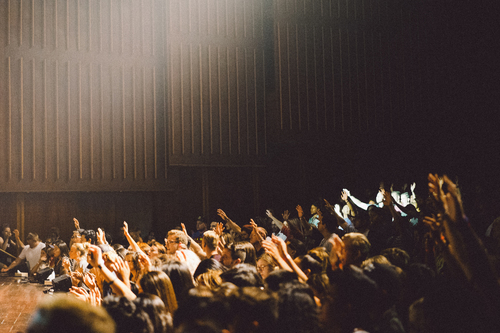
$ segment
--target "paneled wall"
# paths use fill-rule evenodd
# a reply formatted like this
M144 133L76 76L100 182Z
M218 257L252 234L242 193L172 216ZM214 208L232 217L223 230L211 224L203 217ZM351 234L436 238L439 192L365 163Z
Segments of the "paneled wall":
M279 119L279 128L285 132L328 132L333 134L349 132L362 133L367 130L382 129L387 132L393 130L398 120L414 112L421 97L421 89L416 83L421 81L421 73L415 72L414 67L419 54L409 51L418 49L416 22L412 22L411 8L402 1L335 0L331 1L309 0L275 0L275 23Z
M90 0L59 0L21 1L9 0L0 2L0 160L0 182L4 191L141 190L165 189L167 173L165 93L164 26L165 1L155 0L140 1Z
M168 79L169 109L171 113L169 152L169 161L171 165L253 165L262 163L257 159L267 153L266 98L265 82L266 78L266 57L272 56L264 51L265 23L269 1L263 0L173 0L169 1L167 30L168 68L169 75Z

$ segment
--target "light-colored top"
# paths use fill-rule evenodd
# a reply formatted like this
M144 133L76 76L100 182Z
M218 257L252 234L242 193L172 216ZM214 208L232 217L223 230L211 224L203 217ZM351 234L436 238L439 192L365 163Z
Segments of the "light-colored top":
M29 264L29 268L31 269L32 268L37 264L40 259L41 255L41 250L45 247L45 243L39 242L39 244L34 248L30 248L30 246L26 245L19 256L20 259L26 259Z

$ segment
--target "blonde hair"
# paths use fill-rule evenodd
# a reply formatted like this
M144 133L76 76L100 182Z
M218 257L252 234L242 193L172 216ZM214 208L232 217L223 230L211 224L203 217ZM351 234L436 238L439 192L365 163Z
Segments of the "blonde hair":
M89 249L89 244L87 243L74 243L73 242L72 247L75 247L77 252L78 252L78 256L79 258L86 257L87 254Z
M369 258L363 261L361 268L365 268L367 266L372 263L376 263L380 264L391 265L390 261L384 256L380 255L376 255L374 256Z
M203 240L205 244L209 249L214 250L217 248L217 243L218 245L219 238L218 234L211 230L207 231L203 234Z
M175 236L175 240L177 243L181 243L186 245L188 244L188 240L186 234L182 231L175 229L173 229L168 232L167 237L173 235Z
M204 286L212 290L213 290L219 287L222 283L222 279L220 276L222 272L223 271L215 270L208 270L208 271L199 275L196 279L198 286Z

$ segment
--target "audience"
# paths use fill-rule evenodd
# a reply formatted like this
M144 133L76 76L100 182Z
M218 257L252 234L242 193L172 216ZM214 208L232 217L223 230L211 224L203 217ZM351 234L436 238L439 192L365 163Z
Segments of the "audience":
M500 293L498 263L500 256L499 219L492 221L485 237L479 238L465 213L457 185L448 178L430 174L428 178L428 196L417 197L414 184L410 185L411 192L380 188L366 204L344 188L335 202L312 203L310 214L304 213L301 205L296 206L296 216L285 210L282 222L267 209L264 217L254 217L245 225L232 221L222 209L216 211L224 223L212 223L209 231L203 217L198 219L196 232L190 236L183 224L169 231L164 244L151 240L148 244L143 242L139 232L131 236L125 221L124 234L128 244L112 244L103 230L81 230L75 221L81 239L72 236L71 249L53 231L49 238L55 252L51 264L57 274L70 273L74 286L61 306L53 302L40 304L27 332L69 331L113 332L116 325L116 332L352 332L417 332L500 331ZM8 227L3 227L0 246L23 249L17 258L1 271L13 270L24 261L36 269L47 266L49 248L40 255L44 246L32 232L26 237L27 246L23 245L17 232L15 242ZM75 320L55 318L73 318L75 311L79 314Z

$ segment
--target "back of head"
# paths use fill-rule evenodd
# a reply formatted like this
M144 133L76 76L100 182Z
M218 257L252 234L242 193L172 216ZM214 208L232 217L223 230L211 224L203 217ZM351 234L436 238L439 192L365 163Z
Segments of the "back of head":
M337 232L338 228L337 220L336 219L332 214L327 211L326 210L323 214L322 221L321 219L322 222L325 226L329 233L332 233Z
M254 332L266 332L273 333L277 331L276 323L278 311L277 297L271 291L255 287L244 287L237 290L229 296L230 309L233 315L230 319L235 332L245 333Z
M38 306L27 328L27 333L64 333L68 332L77 333L115 333L115 324L113 320L103 308L93 306L87 303L65 295L56 295L52 297L44 299Z
M242 263L250 264L251 265L256 266L256 261L257 261L255 248L250 242L244 241L240 242L234 243L233 248L234 255L233 260L237 259L238 258L242 258L244 252L244 260L242 260Z
M212 251L216 249L219 240L219 236L214 231L210 230L207 230L203 235L203 241L208 248Z
M381 251L381 255L382 255L388 259L390 263L401 268L401 269L406 270L410 260L410 258L409 254L405 251L399 248L388 248Z
M135 303L125 297L108 296L102 300L102 306L113 319L116 324L116 333L154 333L154 327L147 313L142 309L137 307Z
M342 237L342 241L343 241L345 245L346 257L346 265L355 265L359 267L362 263L367 257L370 251L371 245L367 238L364 234L358 233L348 233Z
M306 285L296 280L291 282L283 283L278 292L278 327L284 332L312 332L320 332L318 312L318 308L316 304L312 290Z
M258 287L263 287L264 285L263 281L255 266L250 265L246 264L238 264L233 268L221 274L221 277L224 282L229 282L234 284L239 287L245 287L249 286Z
M216 260L211 258L212 259L205 259L200 262L193 275L193 277L195 280L199 277L198 276L207 272L210 270L215 271L221 271L221 272L225 270L225 266L223 264Z
M194 287L193 279L188 267L186 263L175 260L170 260L165 263L162 267L162 271L166 273L169 277L173 286L176 297L179 304L183 302L187 296L189 290Z
M173 287L171 282L168 276L162 271L150 271L142 276L139 283L143 291L144 292L159 296L164 303L167 311L172 314L177 308L177 301Z
M134 301L137 308L145 311L148 315L150 320L154 327L154 333L165 333L171 331L172 325L172 316L168 313L162 300L158 296L146 293L138 294L138 297Z
M285 283L297 280L298 282L298 277L296 273L287 270L279 269L271 272L266 279L266 283L269 289L273 291L278 291L280 288L281 283Z
M83 237L84 236L87 241L88 242L92 244L96 244L97 237L95 231L91 229L87 229L89 230L85 230L81 233Z
M26 241L32 240L36 242L39 241L39 237L38 234L34 233L28 233L28 235L26 237Z

